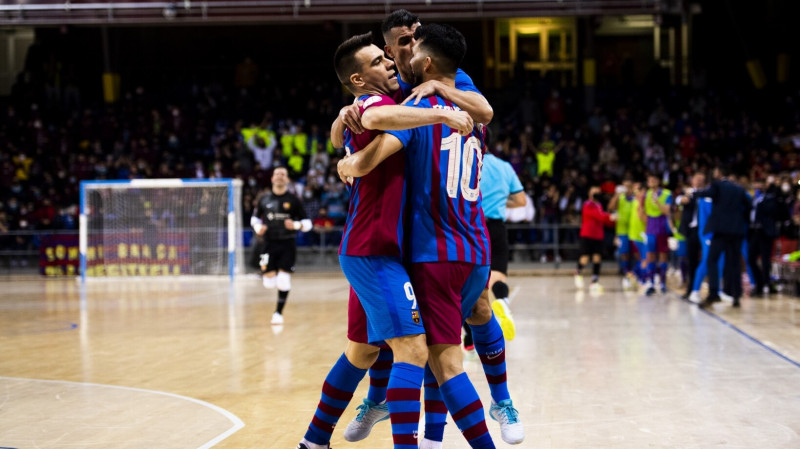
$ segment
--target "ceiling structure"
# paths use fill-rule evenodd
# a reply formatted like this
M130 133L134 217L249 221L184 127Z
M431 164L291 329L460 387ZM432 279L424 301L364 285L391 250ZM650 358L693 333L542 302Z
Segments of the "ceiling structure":
M107 24L196 24L309 22L333 20L346 21L379 20L392 10L404 8L431 19L459 19L639 14L674 14L680 12L681 0L415 0L396 1L386 0L195 0L169 1L142 0L128 1L66 0L0 0L0 26L52 26L70 24L102 25Z

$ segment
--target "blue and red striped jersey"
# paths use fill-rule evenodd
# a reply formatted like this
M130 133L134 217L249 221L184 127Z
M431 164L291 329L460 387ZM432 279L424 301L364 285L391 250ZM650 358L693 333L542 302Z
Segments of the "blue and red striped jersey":
M403 221L406 195L405 172L405 155L400 151L385 160L377 167L364 177L355 178L349 190L350 200L343 236L339 250L339 255L356 256L402 256L403 238ZM354 134L349 129L345 133L345 145L347 153L351 154L363 150L382 130L367 130L360 134ZM363 95L359 99L361 113L370 108L396 104L396 99L383 95Z
M483 128L475 128L470 136L463 137L442 123L401 131L386 131L398 138L404 145L406 156L406 173L409 196L410 262L460 261L488 266L490 259L490 246L482 208L482 200L479 186L482 161L485 151ZM453 103L435 96L422 99L416 107L459 109Z

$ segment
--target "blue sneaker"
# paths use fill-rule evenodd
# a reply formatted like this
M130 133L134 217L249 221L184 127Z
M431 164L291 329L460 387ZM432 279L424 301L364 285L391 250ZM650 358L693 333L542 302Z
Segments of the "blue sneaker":
M362 405L357 406L359 413L348 425L344 432L344 439L350 442L354 442L362 440L368 437L372 428L377 423L389 419L389 412L387 404L384 402L377 404L373 401L365 398Z
M493 400L489 413L492 419L500 423L501 431L501 438L508 444L520 444L524 439L524 428L519 419L518 412L513 406L513 401L509 399L495 403Z

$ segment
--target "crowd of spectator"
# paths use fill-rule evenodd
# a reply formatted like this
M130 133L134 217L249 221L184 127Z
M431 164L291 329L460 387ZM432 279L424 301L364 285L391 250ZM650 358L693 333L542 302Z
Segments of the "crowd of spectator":
M287 165L310 218L321 228L342 225L347 209L347 194L334 169L343 151L330 145L329 126L341 106L350 102L334 79L242 84L239 76L232 85L190 83L186 85L131 88L115 103L84 104L79 91L57 91L40 84L19 81L11 97L0 101L0 232L23 230L76 229L79 181L91 179L180 178L241 178L244 182L244 214L249 217L255 197L268 185L273 165ZM512 108L492 99L508 97L508 92L486 93L496 110L488 149L512 164L536 208L535 223L545 225L579 225L581 205L590 185L601 185L609 194L623 178L644 179L645 173L656 172L670 189L680 190L692 172L727 163L740 176L762 181L769 173L778 177L789 213L784 233L798 232L791 224L800 222L800 201L796 201L800 171L796 148L800 147L800 97L796 93L784 94L754 110L738 94L699 90L671 90L662 95L630 95L625 92L597 100L591 112L585 114L580 91L539 87L511 93L516 99ZM543 232L524 235L521 239L547 241L553 233Z

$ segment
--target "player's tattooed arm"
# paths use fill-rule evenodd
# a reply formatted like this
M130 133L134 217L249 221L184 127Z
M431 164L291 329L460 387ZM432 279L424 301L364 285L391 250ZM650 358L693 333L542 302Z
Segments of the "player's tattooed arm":
M412 102L416 105L421 99L434 95L440 96L456 104L463 110L468 112L475 122L479 123L488 124L493 117L493 109L484 96L477 92L471 91L464 91L436 80L430 80L413 88L411 94L403 101L403 105Z
M413 108L404 106L386 105L384 106L367 109L361 118L362 124L366 129L393 130L401 130L442 123L466 136L472 132L474 123L469 114L464 111L458 111L434 108Z
M366 175L387 158L403 148L402 142L396 137L390 134L385 133L378 136L365 148L339 161L337 167L340 178L359 177Z

